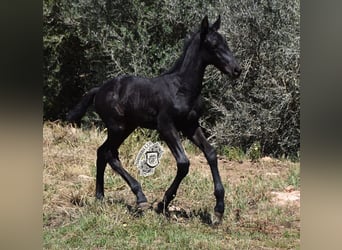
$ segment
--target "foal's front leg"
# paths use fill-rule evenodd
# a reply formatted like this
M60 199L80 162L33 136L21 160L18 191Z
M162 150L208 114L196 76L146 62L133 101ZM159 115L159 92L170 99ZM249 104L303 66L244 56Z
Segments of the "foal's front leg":
M174 126L169 124L161 130L159 131L164 140L167 144L176 160L177 164L177 172L176 176L174 180L166 192L161 203L160 201L156 210L160 213L167 211L167 208L170 203L175 197L179 186L184 177L188 174L189 170L189 166L190 164L188 159L182 146L180 138L178 132Z
M195 126L188 129L185 133L188 138L197 146L199 147L204 154L207 160L210 167L214 183L214 194L216 198L216 205L214 209L216 218L213 221L214 224L220 224L222 221L225 206L224 203L224 195L225 193L219 173L217 162L217 157L215 149L211 146L204 135L201 126Z

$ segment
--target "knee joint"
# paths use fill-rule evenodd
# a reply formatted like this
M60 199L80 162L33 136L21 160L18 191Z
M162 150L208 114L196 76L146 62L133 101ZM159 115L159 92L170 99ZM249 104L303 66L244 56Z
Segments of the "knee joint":
M107 149L103 147L99 147L97 150L97 157L99 158L103 158L107 160L108 158L108 151Z
M134 183L131 187L132 192L135 194L137 194L141 189L141 185L138 183Z
M178 172L179 173L183 176L187 175L189 171L189 167L190 163L188 159L186 158L183 159L177 162Z
M224 197L225 191L223 187L224 186L218 186L220 187L216 187L214 193L215 197L222 198Z
M208 162L209 161L216 161L217 159L217 155L216 151L212 146L208 151L206 155L207 155Z
M99 147L97 150L97 157L103 157L105 153L105 152L102 147Z

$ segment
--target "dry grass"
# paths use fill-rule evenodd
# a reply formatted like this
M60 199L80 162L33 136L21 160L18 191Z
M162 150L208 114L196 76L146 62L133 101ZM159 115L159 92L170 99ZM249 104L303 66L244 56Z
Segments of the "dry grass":
M95 171L96 151L106 138L105 132L94 128L85 130L57 123L47 122L43 126L44 190L43 194L44 242L44 249L67 249L71 248L88 249L130 249L134 248L161 249L177 248L186 249L297 249L299 245L299 201L278 201L271 192L286 192L289 196L292 192L300 191L299 164L283 160L263 158L256 162L245 159L241 163L227 160L224 156L219 156L219 164L221 175L226 191L226 211L223 224L215 228L208 225L215 202L213 194L213 186L209 167L201 153L186 141L183 144L189 156L191 164L190 173L181 184L176 198L171 205L172 215L168 218L148 210L143 217L137 218L135 212L135 197L123 180L108 167L105 174L105 191L106 199L104 203L95 202L94 196L95 188ZM149 177L141 177L133 164L137 152L148 139L142 136L142 131L138 131L128 138L120 149L121 162L131 174L141 182L149 203L159 200L172 181L176 172L175 161L164 144L164 153L160 164L156 169L155 174Z

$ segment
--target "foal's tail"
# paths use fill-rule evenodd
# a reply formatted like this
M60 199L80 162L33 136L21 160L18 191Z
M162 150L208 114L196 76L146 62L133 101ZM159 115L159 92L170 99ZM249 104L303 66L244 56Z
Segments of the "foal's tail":
M98 91L99 91L100 87L95 87L90 90L83 96L81 100L73 109L69 111L66 117L67 121L72 122L77 122L83 117L87 110L87 109L93 102L94 97Z

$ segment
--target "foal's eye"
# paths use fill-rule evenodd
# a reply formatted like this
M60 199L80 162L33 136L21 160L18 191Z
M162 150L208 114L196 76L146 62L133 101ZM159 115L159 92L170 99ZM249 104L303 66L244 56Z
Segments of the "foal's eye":
M216 47L218 42L217 39L213 39L212 41L211 39L211 46L215 48Z
M218 40L215 38L208 38L206 41L206 46L207 44L208 48L212 49L216 49L218 45Z

